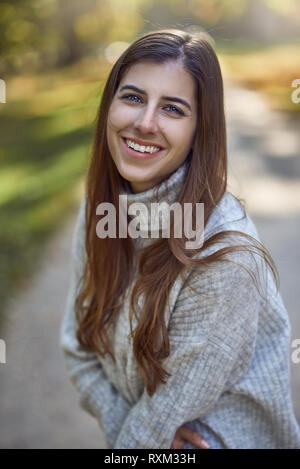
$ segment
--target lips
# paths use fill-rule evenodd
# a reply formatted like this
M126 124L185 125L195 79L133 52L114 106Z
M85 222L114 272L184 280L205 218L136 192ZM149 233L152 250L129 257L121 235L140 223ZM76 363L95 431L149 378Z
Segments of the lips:
M142 146L152 146L157 147L161 150L162 150L166 149L161 145L157 143L153 142L145 141L135 138L128 136L123 136L122 138L126 140L127 139L132 141Z
M121 140L122 144L127 154L136 159L141 160L148 160L156 158L163 153L163 150L162 149L153 153L144 152L144 153L137 151L132 148L128 147L128 146L124 137L123 137L119 140Z

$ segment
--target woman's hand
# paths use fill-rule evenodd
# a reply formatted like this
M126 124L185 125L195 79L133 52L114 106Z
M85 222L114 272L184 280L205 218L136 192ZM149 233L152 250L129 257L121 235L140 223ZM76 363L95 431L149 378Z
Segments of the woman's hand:
M210 447L210 446L199 433L194 430L191 429L185 425L181 425L177 430L174 437L171 447L171 449L181 449L185 443L185 441L187 441L193 445L202 449L206 449Z

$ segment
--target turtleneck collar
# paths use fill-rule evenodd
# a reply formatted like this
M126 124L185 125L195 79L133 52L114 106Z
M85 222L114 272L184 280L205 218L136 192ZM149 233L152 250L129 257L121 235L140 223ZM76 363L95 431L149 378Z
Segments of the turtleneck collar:
M130 192L127 189L122 192L127 195L128 205L137 202L146 204L150 202L165 201L169 201L170 203L176 199L179 194L184 178L187 166L187 160L184 160L184 162L166 179L162 182L158 190L158 201L153 191L157 190L158 184L145 191L136 193Z
M136 193L130 192L129 185L119 193L127 196L127 208L128 214L130 208L133 204L140 203L146 206L147 210L148 218L144 219L141 211L139 214L139 218L143 218L142 226L141 229L148 227L148 239L151 239L151 220L150 216L152 207L151 204L166 202L170 205L178 200L179 194L184 181L188 165L186 159L171 175L160 184L158 184L145 191ZM129 215L131 219L135 215ZM160 217L163 216L160 212Z

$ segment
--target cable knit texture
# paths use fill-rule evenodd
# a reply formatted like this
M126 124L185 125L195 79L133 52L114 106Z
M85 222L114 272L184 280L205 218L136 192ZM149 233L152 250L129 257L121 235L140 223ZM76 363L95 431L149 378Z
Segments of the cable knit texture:
M185 279L177 278L172 288L165 316L170 342L170 354L161 364L171 375L165 384L159 385L152 397L147 394L133 352L129 318L129 302L134 281L129 286L115 326L109 331L116 362L108 354L103 358L92 352L87 353L81 349L76 338L76 324L74 306L80 276L83 270L86 255L84 246L85 224L84 216L85 204L83 199L79 212L72 243L73 263L71 282L60 332L60 343L68 376L78 392L80 407L97 419L99 426L104 430L109 448L142 448L159 449L170 448L177 428L184 423L201 434L213 448L300 448L300 430L293 411L290 384L290 324L287 312L269 271L264 266L260 256L241 251L231 254L228 258L248 268L258 276L264 295L260 295L247 272L235 263L223 261L209 266L188 270ZM227 191L212 213L205 228L204 238L223 230L238 230L259 239L257 231L251 219L237 200ZM159 192L159 201L173 202L177 200L185 176L186 166L185 161L167 180ZM139 194L126 191L128 206L140 201L147 205L156 201L152 188ZM206 249L196 256L204 256L226 246L226 242ZM148 238L136 238L138 250L155 240ZM192 444L186 442L184 448L196 449ZM240 244L245 244L245 239L240 237Z

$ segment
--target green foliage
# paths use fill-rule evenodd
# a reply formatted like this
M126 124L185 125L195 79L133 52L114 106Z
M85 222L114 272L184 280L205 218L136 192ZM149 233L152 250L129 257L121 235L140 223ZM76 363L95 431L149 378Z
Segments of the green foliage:
M299 42L283 44L278 44L266 47L249 47L240 48L242 46L226 48L223 43L220 45L219 52L223 67L223 77L251 89L259 90L265 94L269 99L269 105L274 109L288 112L295 118L300 118L300 104L292 101L291 96L295 88L292 87L292 82L299 77L300 63L300 56L298 52L300 46Z
M280 34L281 41L289 32L288 23L297 31L296 25L299 25L298 0L259 0L253 1L247 0L86 0L2 0L0 6L0 77L17 72L38 71L69 65L88 55L95 57L102 56L106 47L112 42L117 41L131 42L137 35L146 31L166 27L186 27L194 25L205 29L216 39L227 38L235 41L264 38L265 24L269 25L266 30L268 40L275 41ZM278 25L277 30L272 31L272 24ZM260 21L263 15L266 21Z
M0 106L0 138L2 143L0 151L0 265L0 311L16 288L37 266L46 240L61 224L72 207L76 205L83 187L83 178L87 169L93 135L93 118L99 103L99 82L73 83L68 79L56 84L56 101L53 101L53 89L42 89L26 99L13 101ZM18 89L16 85L14 89L16 94ZM22 87L22 81L17 84ZM44 77L45 84L48 78Z

